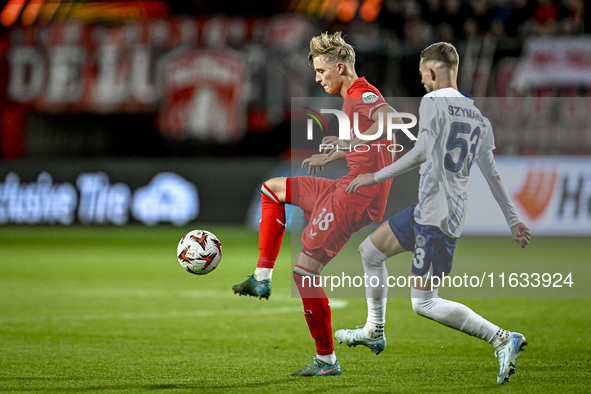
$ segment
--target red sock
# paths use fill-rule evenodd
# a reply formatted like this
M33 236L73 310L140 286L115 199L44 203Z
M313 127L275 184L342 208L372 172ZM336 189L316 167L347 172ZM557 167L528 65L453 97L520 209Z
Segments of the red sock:
M318 278L319 273L305 269L296 265L293 276L301 296L304 308L305 317L311 334L315 341L316 347L316 351L318 355L331 355L334 351L334 346L332 336L331 311L329 301L323 288L314 286L314 283L321 284L318 281L314 282L314 278ZM308 277L311 277L311 281L308 281Z
M262 218L259 227L259 247L260 253L257 268L273 268L280 250L281 245L285 230L286 216L284 203L279 202L277 196L263 183L261 196L262 200Z

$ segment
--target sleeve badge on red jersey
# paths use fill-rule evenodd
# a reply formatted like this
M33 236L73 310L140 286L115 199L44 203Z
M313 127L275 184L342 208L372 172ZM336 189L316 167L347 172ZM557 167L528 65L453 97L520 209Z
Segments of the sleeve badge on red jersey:
M363 101L367 104L376 102L379 98L379 96L373 92L369 92L369 91L362 94Z

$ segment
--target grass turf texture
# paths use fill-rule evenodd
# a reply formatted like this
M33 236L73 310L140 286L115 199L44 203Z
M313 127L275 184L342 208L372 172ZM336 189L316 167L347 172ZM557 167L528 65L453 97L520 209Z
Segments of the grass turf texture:
M193 276L182 270L174 257L179 237L193 228L147 227L0 227L0 391L118 393L130 392L179 393L200 392L263 393L500 392L512 393L591 392L591 339L591 303L589 299L465 299L466 304L500 326L524 332L530 344L519 358L517 373L509 384L497 388L498 363L489 344L415 315L407 298L388 300L387 349L377 357L367 349L336 344L336 352L343 369L343 376L324 378L291 378L288 374L308 364L315 349L301 311L301 300L290 298L289 234L274 274L272 299L267 301L233 295L230 287L252 273L257 256L257 234L239 227L203 226L220 237L225 253L218 269L205 277ZM522 258L532 266L541 258L561 262L566 255L588 260L588 240L572 238L537 238ZM489 250L501 252L516 245L509 238L463 238L454 265L469 264L469 259L490 258ZM365 299L348 299L333 302L333 329L350 328L365 321ZM347 246L353 254L361 239L354 238Z

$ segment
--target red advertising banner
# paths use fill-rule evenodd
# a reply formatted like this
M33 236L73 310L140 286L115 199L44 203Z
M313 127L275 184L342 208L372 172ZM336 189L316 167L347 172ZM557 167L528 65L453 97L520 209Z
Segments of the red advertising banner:
M523 55L515 72L513 83L518 89L533 88L542 88L558 86L591 86L591 41L588 36L577 36L575 37L534 37L527 40Z
M166 63L164 68L163 99L160 115L160 129L172 135L182 135L186 133L204 140L212 140L218 142L227 142L241 139L246 129L246 114L242 91L244 76L244 61L238 56L233 56L227 51L190 50L182 52Z
M9 44L0 48L0 65L8 71L0 76L0 86L5 86L5 96L11 103L22 104L45 113L142 113L157 114L163 132L180 137L195 137L221 142L240 140L247 129L263 131L283 122L288 114L290 96L309 96L315 81L305 59L309 37L305 32L311 31L310 21L300 16L281 15L276 17L257 19L226 17L161 19L115 25L87 25L76 22L25 27L13 25L2 39Z
M94 112L153 112L160 97L157 74L158 64L164 54L181 45L193 42L196 34L195 21L187 20L161 21L127 24L118 26L84 25L75 22L71 23L25 28L13 28L10 32L10 48L7 54L9 72L7 91L7 97L16 102L32 104L36 108L49 112L85 111Z

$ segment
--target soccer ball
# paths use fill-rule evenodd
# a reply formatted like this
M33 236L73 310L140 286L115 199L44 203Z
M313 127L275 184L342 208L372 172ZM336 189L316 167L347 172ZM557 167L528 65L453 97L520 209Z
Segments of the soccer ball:
M207 274L214 270L219 265L222 255L222 248L219 239L211 232L204 230L193 230L182 237L177 248L177 257L180 264L185 270L192 274L201 275Z

